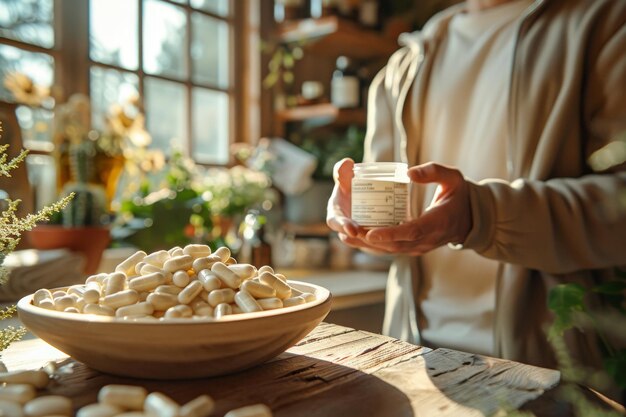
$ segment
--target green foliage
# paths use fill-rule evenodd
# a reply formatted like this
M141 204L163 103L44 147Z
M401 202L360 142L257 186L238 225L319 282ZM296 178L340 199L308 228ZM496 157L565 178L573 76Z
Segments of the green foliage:
M8 161L8 155L6 152L10 145L6 144L4 145L0 145L0 176L11 177L10 172L18 167L25 159L28 153L28 150L23 150L15 157Z
M318 135L310 135L303 139L301 147L306 151L314 155L318 160L318 164L316 170L313 175L313 178L320 179L332 179L334 165L342 159L348 157L352 159L356 162L361 162L363 158L365 131L357 126L351 126L343 133L334 132L330 134Z
M607 372L615 381L622 389L626 389L626 348L618 351L611 356L605 358L604 363L604 367Z
M585 289L580 284L569 284L562 284L558 285L551 290L548 296L548 306L555 314L555 320L553 326L554 330L560 334L574 326L573 317L573 313L584 311L584 301Z

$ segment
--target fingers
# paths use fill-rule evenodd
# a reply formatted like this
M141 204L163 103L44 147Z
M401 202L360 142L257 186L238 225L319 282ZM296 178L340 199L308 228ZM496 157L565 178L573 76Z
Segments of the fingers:
M354 175L353 173L354 163L352 159L348 158L344 158L335 164L333 170L333 177L337 185L338 183L342 192L347 194L351 193L351 181Z
M420 165L413 167L408 170L408 176L413 182L420 183L431 183L435 182L441 184L444 189L454 188L464 181L464 179L460 171L443 165L430 162L425 164Z
M403 242L420 242L428 238L438 237L445 226L445 220L441 217L443 213L439 210L432 210L422 214L418 219L401 224L397 226L389 227L380 227L369 231L366 235L366 239L370 242L390 242L394 241Z
M339 233L348 235L350 237L357 237L359 234L359 226L349 218L342 216L333 216L327 218L327 224L330 229Z

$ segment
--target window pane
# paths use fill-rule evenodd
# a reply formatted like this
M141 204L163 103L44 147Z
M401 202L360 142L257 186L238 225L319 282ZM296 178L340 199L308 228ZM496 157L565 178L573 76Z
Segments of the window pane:
M227 16L229 12L229 7L228 0L191 0L191 6L197 9L202 10L222 16Z
M184 11L180 7L154 0L145 0L144 5L144 46L143 61L145 72L178 78L187 78L187 54L186 17Z
M200 162L207 163L226 164L229 159L229 98L227 93L214 91L200 88L194 88L192 97L193 109L192 119L193 139L193 151L192 158Z
M54 47L54 33L52 24L53 16L53 0L2 0L0 3L0 36L9 38L28 43L50 48Z
M90 57L95 61L118 66L129 69L138 69L138 5L137 0L90 0Z
M147 129L152 137L152 143L151 147L161 149L168 154L172 145L176 146L186 151L187 149L187 139L188 135L186 121L186 116L188 112L185 86L179 83L173 82L147 77L145 80L145 105L147 121Z
M16 115L21 129L23 142L25 148L49 152L53 150L54 146L52 142L53 118L53 111L44 108L24 106L18 106L16 110Z
M19 72L31 78L35 85L43 87L43 90L49 89L53 83L54 65L53 58L47 54L30 52L9 46L0 44L0 100L8 101L27 102L31 100L37 101L37 97L47 94L47 91L36 90L20 88L21 83L9 82L13 88L14 92L10 91L7 87L8 80L5 78L8 73Z
M223 88L227 88L229 84L229 27L227 23L218 19L208 17L199 13L192 14L192 32L193 40L191 49L193 70L192 78L195 82L204 83Z
M105 124L105 117L109 112L111 105L122 103L127 101L138 94L138 78L135 74L127 73L120 71L93 66L90 71L90 93L92 108L92 124L95 129L103 129Z

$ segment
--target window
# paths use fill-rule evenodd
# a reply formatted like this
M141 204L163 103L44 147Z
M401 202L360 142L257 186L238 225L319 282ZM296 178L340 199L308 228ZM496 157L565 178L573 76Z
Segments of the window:
M247 3L224 0L90 0L71 2L60 0L1 0L0 5L0 77L13 70L21 71L43 86L61 85L66 93L81 92L90 94L92 105L92 121L95 128L101 128L110 105L123 102L138 94L143 98L148 129L153 139L152 146L168 151L172 144L181 148L200 164L227 164L229 159L229 144L234 140L238 126L234 111L240 104L242 84L234 72L237 45L241 45L246 19L236 15L236 8L248 10ZM39 141L49 152L50 136L38 137L37 123L40 119L49 121L53 114L41 108L19 109L25 141ZM0 84L0 101L11 101L11 96L4 86Z

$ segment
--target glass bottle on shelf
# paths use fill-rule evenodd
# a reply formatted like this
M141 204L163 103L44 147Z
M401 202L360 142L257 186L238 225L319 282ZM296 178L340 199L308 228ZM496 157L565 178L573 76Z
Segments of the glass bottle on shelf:
M374 29L378 28L380 23L379 10L379 0L362 0L359 6L359 23L363 26L367 28Z
M336 63L336 68L332 75L331 86L331 103L339 108L351 108L358 107L360 103L360 81L351 63L350 59L344 56L338 56Z
M337 4L337 0L309 0L309 11L310 17L315 19L327 16L336 15L338 10L336 8Z

